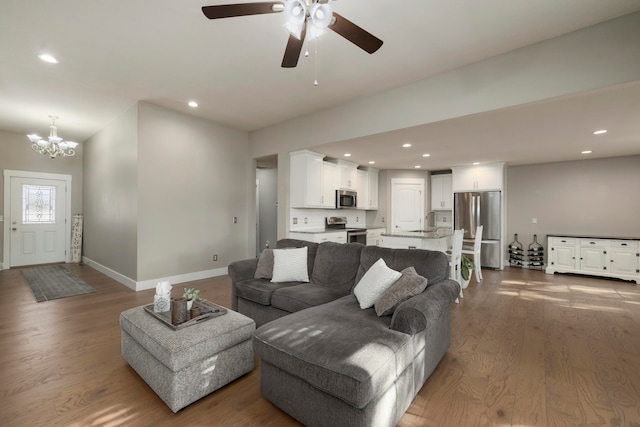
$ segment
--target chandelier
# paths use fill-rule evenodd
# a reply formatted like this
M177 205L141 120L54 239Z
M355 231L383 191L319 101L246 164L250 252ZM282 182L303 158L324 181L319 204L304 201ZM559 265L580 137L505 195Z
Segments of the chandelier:
M32 143L32 149L40 154L47 155L51 158L73 156L75 155L75 149L78 145L78 143L71 141L65 141L60 137L57 136L57 127L55 126L55 122L59 117L50 115L49 118L51 119L52 123L50 127L50 134L47 140L35 134L26 135Z

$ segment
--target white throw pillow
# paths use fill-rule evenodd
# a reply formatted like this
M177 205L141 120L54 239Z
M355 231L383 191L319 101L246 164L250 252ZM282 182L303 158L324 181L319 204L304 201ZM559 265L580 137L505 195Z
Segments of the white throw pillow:
M271 282L275 283L280 282L290 282L294 281L301 282L309 282L307 266L307 258L308 248L306 247L291 249L274 249L273 254L274 258L273 273Z
M388 267L382 258L381 258L373 264L363 276L354 289L354 293L362 310L372 307L382 294L394 284L403 274Z

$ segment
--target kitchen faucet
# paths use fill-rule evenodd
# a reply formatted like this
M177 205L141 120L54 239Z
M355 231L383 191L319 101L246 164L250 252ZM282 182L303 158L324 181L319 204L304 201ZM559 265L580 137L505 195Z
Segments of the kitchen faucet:
M432 229L436 228L436 212L434 211L429 211L425 218L425 230L428 231L432 230ZM429 220L432 215L433 218L432 225Z

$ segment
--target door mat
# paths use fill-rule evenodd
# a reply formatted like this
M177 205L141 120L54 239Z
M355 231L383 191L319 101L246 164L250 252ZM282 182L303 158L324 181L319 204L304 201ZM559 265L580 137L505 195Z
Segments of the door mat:
M21 271L27 282L36 301L40 302L68 297L95 292L95 290L68 270L62 264L21 269Z

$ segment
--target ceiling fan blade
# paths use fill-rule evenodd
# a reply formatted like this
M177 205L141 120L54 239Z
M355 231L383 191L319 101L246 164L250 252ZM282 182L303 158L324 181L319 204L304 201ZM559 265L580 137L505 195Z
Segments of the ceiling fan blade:
M285 51L281 67L286 68L292 68L296 67L299 59L300 55L304 42L306 34L306 23L302 29L300 40L294 36L290 34Z
M376 52L382 45L384 42L373 35L347 19L334 12L332 13L336 21L327 27L353 43L370 54Z
M280 2L261 2L259 3L254 3L232 4L221 5L203 6L202 10L205 16L210 19L214 19L261 14L276 13L284 11L284 3Z

